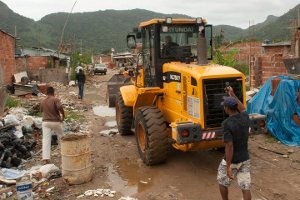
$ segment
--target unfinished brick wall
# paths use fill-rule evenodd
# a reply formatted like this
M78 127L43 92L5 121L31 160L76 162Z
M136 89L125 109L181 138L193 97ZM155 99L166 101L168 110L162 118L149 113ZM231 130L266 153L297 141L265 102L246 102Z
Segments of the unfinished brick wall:
M2 68L3 78L4 76L3 84L10 84L12 75L16 73L15 62L15 58L14 60L15 54L15 38L8 34L0 30L0 65Z
M233 49L237 50L235 57L240 63L245 63L249 65L250 62L250 73L251 71L250 83L252 87L259 87L263 85L266 81L268 79L272 76L287 75L287 71L283 61L283 57L291 53L291 46L289 45L276 44L268 45L264 45L260 42L247 42L243 43L239 43L228 46L223 50L227 52Z
M16 66L16 70L17 74L18 72L27 71L27 64L26 59L18 57L15 58Z
M27 57L20 57L16 58L16 67L18 72L31 70L40 69L48 68L49 64L49 60L48 57L43 57L37 56L33 57L29 57L25 56Z
M263 50L261 44L263 43L259 42L245 42L241 43L237 43L229 45L223 49L227 52L228 52L232 50L236 50L237 52L235 56L233 57L240 63L249 64L250 56L250 55L255 56L261 55Z

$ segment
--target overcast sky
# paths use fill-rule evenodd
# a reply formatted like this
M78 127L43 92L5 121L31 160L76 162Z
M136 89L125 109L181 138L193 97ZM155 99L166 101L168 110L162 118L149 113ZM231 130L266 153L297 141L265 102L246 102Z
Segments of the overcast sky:
M138 8L169 14L173 13L184 14L194 17L203 17L207 19L209 23L214 25L225 24L245 28L249 27L249 20L254 24L259 23L264 21L268 15L281 16L300 3L299 0L229 0L77 0L77 3L74 8L73 12L89 12L109 9L122 10ZM6 4L15 12L32 19L37 20L48 14L58 12L70 12L75 0L0 0Z

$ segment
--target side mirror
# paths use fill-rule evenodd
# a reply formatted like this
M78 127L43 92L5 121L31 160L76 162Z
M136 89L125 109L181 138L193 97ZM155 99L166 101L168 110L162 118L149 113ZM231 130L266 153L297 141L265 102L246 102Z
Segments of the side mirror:
M141 39L142 37L142 33L140 31L136 33L136 35L137 39Z
M133 28L133 33L136 34L136 38L139 39L141 39L142 36L141 31L138 27L134 27L136 28Z
M128 72L129 76L133 77L134 75L134 73L132 69L128 70Z
M132 49L136 48L136 39L134 35L127 35L127 44L128 48Z

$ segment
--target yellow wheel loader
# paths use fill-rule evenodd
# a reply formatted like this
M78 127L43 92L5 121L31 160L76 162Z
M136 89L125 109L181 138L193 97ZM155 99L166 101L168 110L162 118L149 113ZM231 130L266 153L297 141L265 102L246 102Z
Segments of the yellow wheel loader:
M233 88L238 98L246 105L245 84L245 76L240 72L230 67L208 64L208 60L212 58L212 26L207 24L205 19L200 18L194 19L177 19L167 18L165 19L154 19L141 23L140 27L127 35L127 44L129 48L136 49L137 41L141 39L142 47L138 63L143 62L137 65L132 74L133 84L120 87L120 93L116 97L116 115L118 130L121 135L135 134L138 150L141 158L146 165L152 165L164 162L167 158L170 140L173 147L179 150L186 151L224 147L222 139L223 135L221 125L222 121L227 117L221 104L226 93L224 89L228 84ZM260 124L260 118L256 124Z

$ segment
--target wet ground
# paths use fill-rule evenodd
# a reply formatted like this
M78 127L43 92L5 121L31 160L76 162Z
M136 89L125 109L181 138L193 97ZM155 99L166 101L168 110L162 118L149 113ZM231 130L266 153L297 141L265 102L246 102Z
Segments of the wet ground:
M93 157L95 169L94 177L92 181L82 185L69 187L65 195L65 199L74 199L88 189L107 188L117 191L116 197L106 199L117 199L123 196L128 196L135 197L141 200L212 200L220 199L216 177L217 170L219 163L223 157L223 153L215 150L196 152L183 152L171 150L167 162L160 165L149 167L144 165L138 154L134 135L128 136L121 136L115 133L116 124L115 119L115 109L107 107L106 98L106 82L113 72L110 70L108 75L96 75L87 83L83 102L78 99L78 104L83 104L90 108L87 112L83 112L90 125L90 132L92 137ZM300 199L300 163L295 161L300 159L300 153L299 148L292 147L288 147L279 143L271 137L266 135L256 135L250 137L249 146L252 165L252 193L253 199L260 200L295 200ZM241 200L242 196L240 191L237 186L236 181L234 181L230 190L230 199L235 200ZM280 155L260 149L259 146L277 150L288 154L288 150L293 151L287 159ZM92 199L97 197L89 197L85 199ZM77 88L73 88L75 92Z

